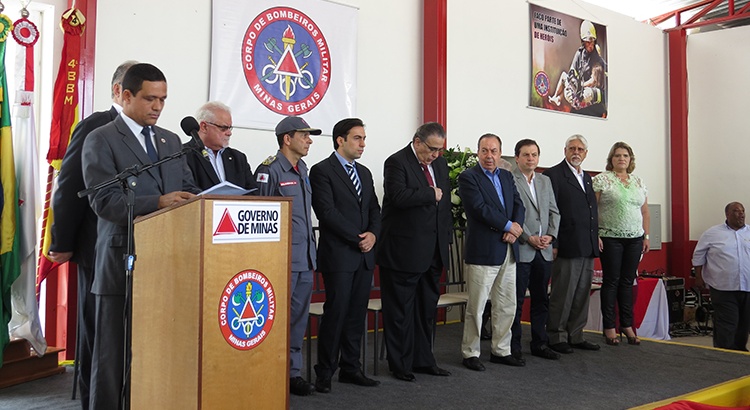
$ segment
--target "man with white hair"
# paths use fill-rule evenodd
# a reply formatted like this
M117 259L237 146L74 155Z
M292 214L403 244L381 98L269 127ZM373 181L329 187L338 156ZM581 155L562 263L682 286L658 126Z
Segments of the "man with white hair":
M231 109L223 103L216 101L211 101L200 107L196 114L196 119L199 125L198 135L203 144L199 146L193 139L183 146L193 148L186 157L187 162L197 186L204 190L212 187L222 182L227 181L246 189L256 189L256 183L250 166L247 161L246 155L238 150L229 147L229 141L233 131Z
M542 173L550 178L560 216L558 235L553 244L553 253L554 257L549 305L549 315L547 329L550 348L562 354L574 353L572 348L587 350L599 350L600 346L585 340L583 336L583 329L587 322L594 258L599 257L598 224L598 210L596 198L592 186L592 178L580 167L588 152L588 141L581 135L575 134L567 139L564 150L565 158L562 162Z

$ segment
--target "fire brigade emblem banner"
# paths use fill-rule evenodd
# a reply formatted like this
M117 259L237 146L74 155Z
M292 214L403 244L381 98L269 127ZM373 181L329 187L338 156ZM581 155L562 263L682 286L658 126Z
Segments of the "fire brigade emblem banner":
M533 107L602 118L606 118L608 114L607 107L608 90L607 81L607 37L606 26L530 4L531 51L531 90L529 106Z
M235 126L246 128L273 129L283 116L296 115L304 116L308 122L318 124L324 129L330 129L339 119L354 116L356 99L356 57L357 12L354 8L324 1L289 1L283 7L266 0L241 3L229 0L214 0L213 5L213 24L210 99L224 102L232 108Z

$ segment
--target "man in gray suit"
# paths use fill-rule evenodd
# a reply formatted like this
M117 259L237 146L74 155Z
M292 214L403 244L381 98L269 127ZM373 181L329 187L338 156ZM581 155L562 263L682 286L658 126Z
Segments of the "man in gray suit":
M515 159L518 167L512 172L517 189L525 208L525 217L523 232L519 238L519 247L520 255L517 265L516 273L517 307L512 329L511 350L514 357L522 360L521 345L522 328L520 322L523 302L528 288L531 298L531 307L530 311L532 332L531 351L532 355L557 361L561 355L549 348L546 328L549 302L547 288L550 279L553 256L552 243L557 236L560 217L550 179L546 176L535 171L539 161L540 148L534 140L524 139L515 144Z
M126 195L119 184L113 184L96 192L89 197L90 204L98 218L95 269L96 273L91 291L96 299L95 337L92 364L89 408L94 409L120 409L123 381L125 306L125 267L124 258L128 226L126 202ZM159 69L149 64L135 64L127 71L122 82L122 113L110 123L94 130L84 142L82 157L85 185L89 188L112 178L123 170L132 166L149 164L181 150L181 141L176 134L155 126L167 96L166 78ZM144 215L191 198L199 192L183 157L151 169L140 175L137 184L132 188L135 194L135 216Z

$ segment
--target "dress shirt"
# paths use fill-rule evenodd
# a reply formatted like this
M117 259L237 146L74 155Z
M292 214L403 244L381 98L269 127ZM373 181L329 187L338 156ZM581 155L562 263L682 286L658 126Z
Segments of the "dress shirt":
M750 291L750 227L746 225L736 231L724 223L710 228L702 234L695 249L692 260L693 266L703 266L702 275L705 283L718 290L725 291Z
M501 203L504 208L505 204L504 198L502 192L502 187L499 176L500 168L495 168L495 170L491 172L486 169L482 168L483 172L489 179L492 183L495 189ZM509 232L512 225L512 221L508 220L504 228L504 232Z
M132 119L127 116L124 112L119 113L122 117L125 123L137 139L140 144L143 148L145 153L147 152L145 138L141 133L144 127L144 126L139 124ZM158 150L153 129L153 127L149 126L153 146Z
M347 164L351 164L353 167L354 172L358 181L360 181L360 186L361 184L361 180L358 174L356 163L355 161L349 162L344 158L336 151L333 152L341 164L343 168L347 173L348 174L347 168Z
M225 150L225 148L215 151L207 147L205 147L206 152L208 153L208 157L221 183L222 182L226 181L226 178L223 163L222 154Z
M525 174L522 173L524 177L524 181L528 184L529 190L531 194L531 198L533 203L538 206L538 204L534 182L536 181L536 172L532 172L531 180L528 179ZM540 223L539 232L536 234L540 237L543 236L543 229Z
M573 167L566 159L566 163L571 171L572 171L578 181L579 185L580 185L584 192L586 191L584 181L583 173L583 169L581 167L581 172L577 171L575 167Z

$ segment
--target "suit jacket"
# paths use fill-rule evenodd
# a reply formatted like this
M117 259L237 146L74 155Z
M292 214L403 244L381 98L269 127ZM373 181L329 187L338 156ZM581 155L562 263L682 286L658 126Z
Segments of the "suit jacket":
M523 227L525 214L524 207L510 172L500 169L499 175L505 206L502 205L492 182L486 175L483 168L479 164L462 172L458 178L459 192L467 217L467 233L464 256L465 262L470 264L496 266L502 265L506 258L508 248L507 243L502 240L507 222L516 222ZM518 260L519 255L518 240L512 246L514 257Z
M442 190L443 195L440 201L436 203L434 189L430 187L410 144L390 156L384 163L384 192L382 214L382 229L377 254L378 264L394 270L417 273L426 272L429 268L437 247L443 266L448 266L449 262L448 254L449 244L452 239L452 220L450 196L451 191L446 160L441 156L432 162L436 186Z
M127 220L126 195L119 184L113 184L91 195L89 199L92 208L99 218L97 231L96 256L96 275L92 288L92 293L102 295L123 295L125 288L125 281L123 255L126 250ZM86 186L91 187L110 179L123 170L135 164L147 164L152 163L145 151L128 127L122 117L118 116L114 121L93 131L86 140L83 147L82 161ZM200 192L193 182L192 176L183 156L145 172L139 176L134 192L136 197L134 212L136 216L148 214L157 210L160 196L175 191ZM177 135L164 129L154 126L156 146L160 160L181 149L181 141Z
M63 160L58 178L58 187L54 195L52 205L55 217L51 230L52 238L50 250L57 252L73 252L72 260L82 266L90 268L94 266L97 222L97 216L91 208L87 198L78 198L77 193L85 188L81 156L84 142L92 131L114 120L119 115L114 106L107 111L95 112L80 122L75 129Z
M321 161L310 169L310 180L312 188L312 206L319 221L320 233L317 256L318 268L321 272L353 272L358 269L363 259L368 269L375 269L375 249L363 254L359 248L359 234L370 231L379 239L381 222L380 217L380 208L374 188L373 178L369 169L360 163L356 163L356 169L359 176L362 196L361 201L346 171L342 166L335 154L331 154L328 158Z
M226 180L236 185L246 189L250 189L257 188L256 182L245 154L233 148L227 147L222 154L222 159ZM193 139L183 145L183 147L194 148L186 154L186 160L191 172L196 185L203 190L210 188L220 183L219 178L208 157L203 156L201 152L205 146L199 146Z
M527 243L529 236L539 236L541 231L541 235L549 235L556 239L558 235L558 228L560 220L560 214L555 199L550 179L540 173L535 173L533 182L536 197L536 201L534 201L525 176L516 168L512 173L520 196L525 208L525 221L523 225L523 232L519 239L519 246L520 256L517 261L524 263L531 263L536 255L537 250ZM546 261L553 261L553 247L549 246L540 252Z
M598 240L598 209L590 175L584 172L584 183L586 191L582 190L577 178L570 169L565 159L561 163L546 170L543 174L550 178L560 214L560 222L557 240L555 242L555 246L558 250L558 257L568 258L587 257L599 257Z

